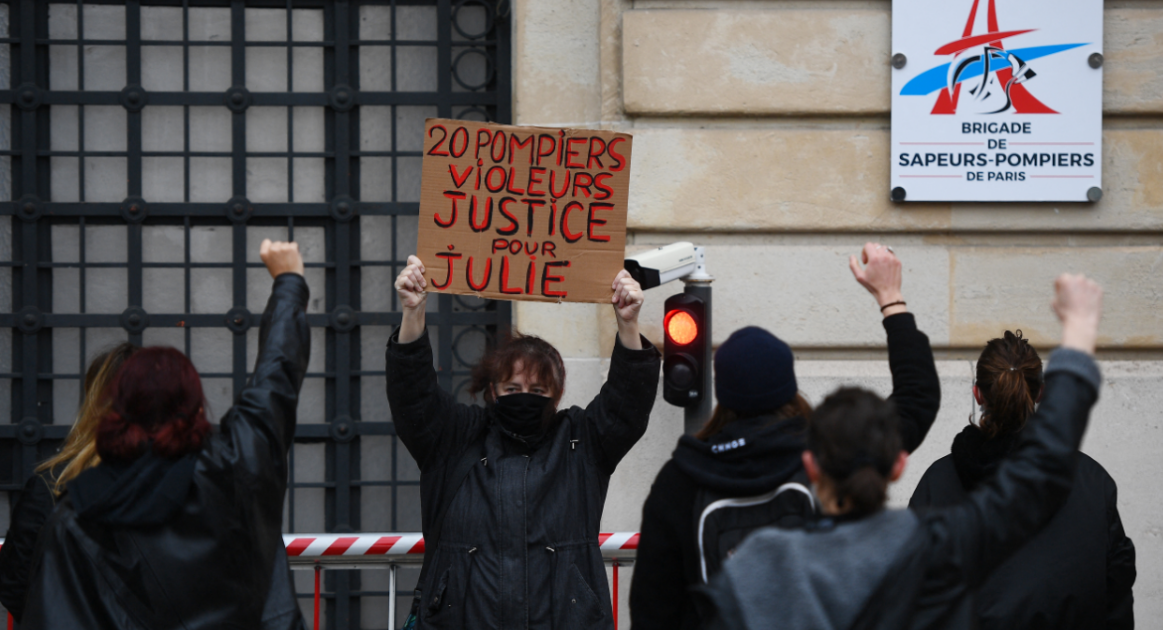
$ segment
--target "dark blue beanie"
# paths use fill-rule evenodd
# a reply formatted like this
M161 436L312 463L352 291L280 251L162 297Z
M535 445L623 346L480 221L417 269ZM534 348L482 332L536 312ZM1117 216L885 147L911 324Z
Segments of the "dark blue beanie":
M719 404L738 412L749 412L774 410L794 400L798 390L794 369L792 353L788 345L764 329L752 326L735 331L719 348L714 355L714 370L715 392Z

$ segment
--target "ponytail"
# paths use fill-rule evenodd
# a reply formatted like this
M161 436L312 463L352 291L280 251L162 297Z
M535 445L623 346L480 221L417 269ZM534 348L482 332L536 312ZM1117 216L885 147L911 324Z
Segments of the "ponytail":
M869 514L878 510L887 500L888 479L872 466L865 466L852 473L844 480L836 482L836 493L842 508L855 514Z
M1043 381L1041 359L1019 329L1016 334L1006 331L1003 337L988 342L977 363L977 387L984 401L984 411L979 427L988 440L1020 431L1028 418L1034 411L1037 400L1040 396Z

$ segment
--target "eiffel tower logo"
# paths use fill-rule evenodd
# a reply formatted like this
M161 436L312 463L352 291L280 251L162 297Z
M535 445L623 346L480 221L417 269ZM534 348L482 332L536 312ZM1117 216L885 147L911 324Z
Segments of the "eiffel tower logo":
M1025 84L1037 75L1020 54L1004 47L1003 40L1030 32L1036 29L1000 31L997 18L995 0L987 0L986 33L973 35L981 0L974 0L961 39L942 45L934 55L952 55L954 59L948 66L947 79L931 112L934 115L964 113L997 114L1008 112L1020 114L1058 114L1031 94Z

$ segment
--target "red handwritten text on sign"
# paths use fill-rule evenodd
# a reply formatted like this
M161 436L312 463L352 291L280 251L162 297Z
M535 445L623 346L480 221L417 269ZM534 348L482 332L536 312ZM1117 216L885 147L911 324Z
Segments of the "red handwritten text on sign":
M623 266L631 142L630 135L606 131L520 127L431 118L426 123L418 251L426 266L430 290L505 299L596 302L610 301L612 279Z

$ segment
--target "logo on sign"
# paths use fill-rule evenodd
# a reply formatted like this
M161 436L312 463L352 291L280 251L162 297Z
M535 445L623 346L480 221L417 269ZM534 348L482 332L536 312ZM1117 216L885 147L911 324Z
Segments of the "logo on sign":
M974 0L961 38L939 47L933 55L954 57L951 61L917 75L901 89L901 96L927 96L940 91L930 114L949 115L960 113L997 114L1009 112L1020 114L1055 114L1059 113L1034 96L1026 84L1038 76L1028 62L1088 44L1082 43L1060 44L1008 49L1002 41L1034 32L1038 29L1000 31L994 0L988 0L985 33L973 35L981 0Z

